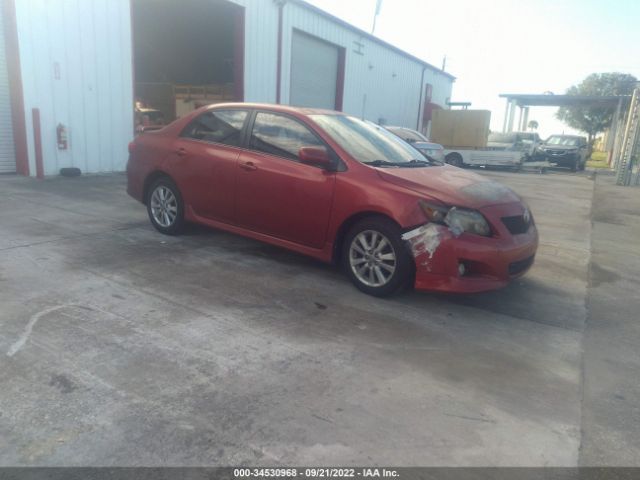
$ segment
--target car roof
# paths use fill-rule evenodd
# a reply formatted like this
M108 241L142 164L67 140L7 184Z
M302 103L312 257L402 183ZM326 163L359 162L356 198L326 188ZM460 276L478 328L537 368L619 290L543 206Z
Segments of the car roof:
M285 113L293 113L305 115L325 114L326 115L345 115L344 113L332 110L307 107L301 107L279 104L258 103L238 102L231 102L229 103L224 103L214 104L207 106L211 109L238 108L253 109L263 109Z
M569 138L580 139L584 139L587 137L575 135L556 134L553 134L549 137L556 137Z

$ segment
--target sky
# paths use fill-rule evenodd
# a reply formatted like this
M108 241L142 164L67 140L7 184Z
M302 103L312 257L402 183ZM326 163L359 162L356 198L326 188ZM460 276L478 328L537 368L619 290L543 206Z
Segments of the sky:
M376 36L440 68L446 55L446 71L457 77L453 86L452 101L471 101L473 109L489 109L492 113L491 130L502 131L506 100L497 97L502 93L543 93L547 90L560 95L592 73L615 72L629 73L640 79L640 0L383 0L375 31ZM366 31L371 31L376 0L307 0L312 4ZM555 133L576 133L554 117L556 107L531 107L528 119L540 122L538 131L543 138Z

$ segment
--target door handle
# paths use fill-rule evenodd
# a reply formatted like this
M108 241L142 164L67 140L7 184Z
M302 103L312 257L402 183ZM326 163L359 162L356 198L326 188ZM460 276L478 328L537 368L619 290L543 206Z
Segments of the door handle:
M240 168L241 168L247 171L252 171L257 170L257 166L252 162L248 161L250 162L247 162L240 164Z
M187 155L187 151L183 148L179 148L174 151L174 152L177 156L182 157L186 156Z

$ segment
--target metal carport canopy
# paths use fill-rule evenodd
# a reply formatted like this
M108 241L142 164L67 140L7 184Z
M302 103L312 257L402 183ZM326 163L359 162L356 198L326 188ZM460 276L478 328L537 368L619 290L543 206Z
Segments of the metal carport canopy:
M612 131L616 130L615 120L619 116L622 105L626 101L630 100L631 96L627 95L603 96L570 95L540 94L500 94L499 97L506 99L506 107L503 128L503 132L513 131L515 112L516 107L520 108L520 116L518 122L518 130L525 130L527 126L529 107L534 106L554 106L558 107L567 106L586 106L615 107L617 110L612 127Z
M616 107L619 101L632 98L628 95L616 96L595 96L573 95L537 94L500 94L499 97L508 99L506 101L514 101L519 107L534 106L593 106Z

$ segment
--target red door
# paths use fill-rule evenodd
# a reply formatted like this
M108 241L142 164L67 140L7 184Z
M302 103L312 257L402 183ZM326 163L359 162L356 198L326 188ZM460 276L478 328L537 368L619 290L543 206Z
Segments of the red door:
M241 130L247 116L247 111L232 110L208 112L198 117L186 128L184 133L175 143L172 160L172 174L176 180L184 197L185 204L192 209L195 215L228 223L235 223L234 201L236 180L238 172L237 162L241 151L237 146L241 141Z
M249 229L315 248L323 248L326 238L326 234L331 212L336 174L317 167L300 163L297 157L298 150L303 146L324 146L320 139L301 123L287 116L262 112L258 112L249 141L251 150L242 152L238 161L238 170L236 194L236 212L238 225Z

